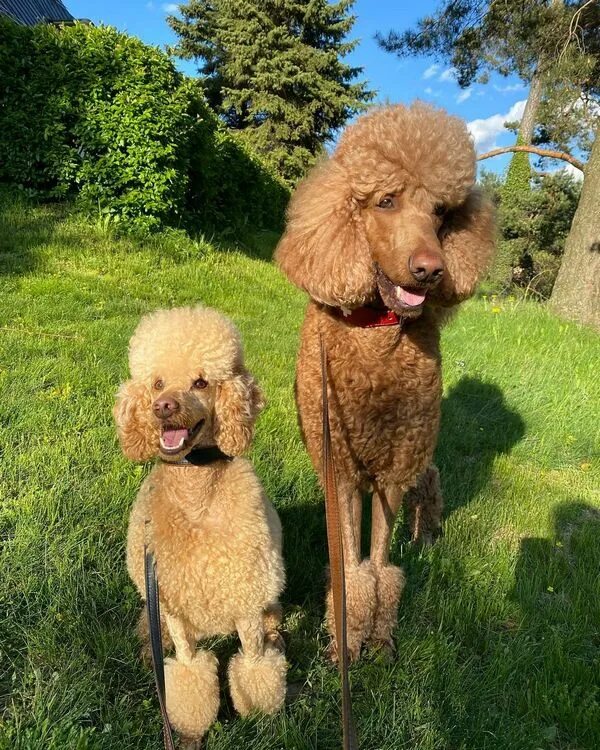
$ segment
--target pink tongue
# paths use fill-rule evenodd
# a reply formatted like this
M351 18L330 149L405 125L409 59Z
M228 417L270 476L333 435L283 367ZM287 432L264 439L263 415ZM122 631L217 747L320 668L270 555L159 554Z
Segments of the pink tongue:
M426 292L412 292L400 286L395 288L399 298L405 305L410 306L417 306L423 303L426 296Z
M162 434L162 441L164 446L170 448L178 447L182 440L188 437L188 429L172 429L170 430L165 430Z

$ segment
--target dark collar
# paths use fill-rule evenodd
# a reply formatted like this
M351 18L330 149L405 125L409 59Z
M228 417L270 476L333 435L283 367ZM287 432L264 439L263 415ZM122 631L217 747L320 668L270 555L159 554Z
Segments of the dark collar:
M195 448L184 457L177 461L167 461L160 459L163 463L174 466L205 466L221 460L226 461L230 461L234 458L229 456L221 451L217 446L209 446L203 447Z
M328 308L331 314L349 325L364 328L370 328L401 325L401 320L396 313L386 308L380 309L368 306L364 306L351 310L347 315L342 309L332 307Z

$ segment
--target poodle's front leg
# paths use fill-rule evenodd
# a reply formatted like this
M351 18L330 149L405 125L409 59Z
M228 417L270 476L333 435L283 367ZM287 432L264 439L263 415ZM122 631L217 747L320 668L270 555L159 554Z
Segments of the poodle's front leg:
M212 652L204 650L196 650L196 639L182 619L167 613L165 617L167 628L175 646L176 658L167 658L164 665L165 679L166 706L171 723L184 737L195 740L201 738L216 719L219 705L219 686L217 672L217 660Z
M397 620L398 603L404 586L404 575L402 569L389 563L389 547L396 517L404 493L398 486L390 485L385 487L377 486L373 495L372 508L371 559L377 583L376 594L376 610L371 638L372 643L382 648L391 655L394 650L392 632Z
M287 666L284 655L277 646L265 641L264 612L237 620L236 625L243 648L230 660L228 671L230 690L235 708L243 717L256 710L271 715L281 708L285 699Z
M375 591L376 583L370 560L361 561L361 518L362 498L359 490L343 482L338 482L339 511L343 545L346 596L347 632L347 645L349 657L352 661L358 658L363 643L369 638L372 628L376 602ZM332 590L329 584L326 600L326 622L332 639L330 655L334 662L338 657L338 646L336 640Z
M176 654L176 659L182 663L187 665L191 664L194 657L195 649L195 639L181 618L166 614L165 619L169 634L174 645Z

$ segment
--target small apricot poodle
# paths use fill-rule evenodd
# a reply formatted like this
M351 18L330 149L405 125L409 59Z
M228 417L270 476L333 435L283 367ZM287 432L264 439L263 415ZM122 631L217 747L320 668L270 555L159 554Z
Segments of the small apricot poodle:
M262 393L244 365L239 333L229 320L211 308L199 307L156 311L142 319L131 340L129 354L131 378L120 386L114 411L120 442L126 456L135 461L158 460L139 492L130 517L127 546L127 571L144 599L144 546L146 542L155 555L164 643L175 645L175 658L165 659L166 706L172 725L185 737L198 740L215 720L220 703L216 656L208 650L196 649L197 641L216 635L239 633L242 649L229 662L228 677L234 706L243 716L254 710L272 714L283 705L286 688L286 663L276 630L282 614L278 599L284 585L280 522L248 460L237 457L250 446L256 417L263 406ZM147 636L146 615L142 612L139 631Z
M431 463L438 434L442 389L439 329L449 310L472 295L491 258L494 245L493 209L475 187L476 165L473 143L462 120L418 101L411 106L387 106L372 110L345 131L334 154L310 173L291 199L286 230L276 252L277 263L290 280L311 296L304 322L297 365L296 396L303 437L316 471L321 475L322 447L322 419L320 338L327 352L332 447L341 509L347 589L348 645L350 657L355 659L366 641L393 652L392 634L404 581L402 569L389 563L389 546L395 518L404 497L413 538L431 542L441 523L442 499L437 468ZM362 560L361 529L363 492L373 491L370 558ZM328 593L327 619L333 639L331 592Z

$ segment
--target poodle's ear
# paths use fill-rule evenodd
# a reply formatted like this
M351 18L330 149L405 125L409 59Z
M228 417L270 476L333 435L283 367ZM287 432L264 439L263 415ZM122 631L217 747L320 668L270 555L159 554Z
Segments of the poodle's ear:
M215 417L214 434L218 447L226 454L230 456L238 456L248 449L252 440L256 418L265 404L262 393L256 382L246 370L228 380L219 384L215 404Z
M450 305L457 304L471 296L474 292L477 284L489 268L492 260L495 247L495 217L492 205L479 190L473 189L464 204L449 215L441 236L442 245L447 271L439 288L439 293L444 303Z
M149 420L152 401L150 390L144 385L130 380L125 382L120 386L113 411L120 443L125 456L134 461L146 461L156 454L157 429Z
M374 287L374 269L358 202L352 191L349 176L342 167L332 159L314 169L298 187L290 202L286 229L275 253L276 262L292 283L305 290L314 299L329 305L354 307L364 304L370 296Z

